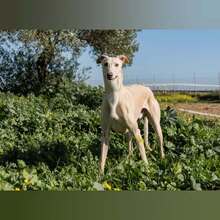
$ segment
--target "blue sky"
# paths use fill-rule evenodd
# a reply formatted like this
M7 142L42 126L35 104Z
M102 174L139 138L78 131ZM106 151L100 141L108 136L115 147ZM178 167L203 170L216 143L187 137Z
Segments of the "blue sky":
M134 61L131 67L124 68L125 82L142 82L149 83L182 82L211 83L218 83L218 73L220 73L220 30L152 30L144 30L138 33L139 50L135 55ZM88 82L92 84L102 84L102 79L101 68L97 66L93 58L89 55L88 50L81 56L80 61L83 66L92 66L91 77Z

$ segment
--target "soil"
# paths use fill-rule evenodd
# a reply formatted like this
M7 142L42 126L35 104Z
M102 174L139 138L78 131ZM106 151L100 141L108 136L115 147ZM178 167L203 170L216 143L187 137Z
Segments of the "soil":
M215 114L220 115L220 103L178 103L174 104L166 104L167 107L168 105L178 110L178 109L182 109L195 111L203 113Z

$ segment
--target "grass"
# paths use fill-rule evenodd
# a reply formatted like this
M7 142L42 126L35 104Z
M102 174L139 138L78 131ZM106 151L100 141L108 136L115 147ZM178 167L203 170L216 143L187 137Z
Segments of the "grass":
M111 143L108 156L105 175L101 178L98 173L98 165L100 150L100 107L103 90L99 87L90 87L83 84L76 85L65 81L56 91L46 90L39 96L29 95L25 97L7 93L0 93L0 190L24 191L29 190L62 190L66 191L79 190L85 191L102 190L112 191L133 190L141 191L168 190L172 191L187 190L216 190L220 188L220 141L219 137L220 129L220 122L196 117L186 117L182 114L177 114L173 108L167 108L162 111L161 123L164 136L164 145L166 157L163 161L160 157L158 143L152 127L150 127L149 139L153 152L148 152L149 166L141 162L137 146L131 158L127 157L128 152L126 140L121 134L111 132ZM140 126L143 132L143 125L141 121Z

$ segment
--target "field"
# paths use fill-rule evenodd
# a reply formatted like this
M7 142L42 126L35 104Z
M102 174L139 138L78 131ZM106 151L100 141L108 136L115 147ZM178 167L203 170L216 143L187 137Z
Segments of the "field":
M133 156L128 158L127 145L124 136L112 132L111 144L108 156L105 175L101 178L98 174L98 162L100 151L100 107L103 90L101 87L91 87L84 84L76 84L65 81L57 88L47 88L39 95L18 96L11 93L0 93L0 190L11 190L15 191L32 190L81 190L85 191L98 190L109 190L113 191L130 190L144 191L167 190L175 191L182 190L216 190L220 188L220 135L220 120L204 117L194 116L176 111L178 105L189 105L193 106L198 105L208 106L205 100L198 96L176 94L172 96L157 94L158 99L162 107L162 117L161 121L164 137L164 144L166 157L163 161L160 158L157 140L153 131L150 126L150 143L154 150L148 154L149 167L143 163L136 148ZM144 124L140 123L141 128ZM219 105L215 103L211 105Z

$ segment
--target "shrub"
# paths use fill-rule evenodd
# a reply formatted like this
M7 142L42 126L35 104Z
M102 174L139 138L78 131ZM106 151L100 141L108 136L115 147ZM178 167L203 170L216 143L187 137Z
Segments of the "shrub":
M176 93L171 93L169 94L157 94L156 96L159 102L178 103L176 102L196 102L197 100L197 98L188 94Z
M0 93L0 190L7 190L134 190L202 190L219 189L220 183L220 164L219 160L220 144L219 134L220 126L218 122L198 119L194 117L190 122L176 115L175 110L168 108L162 111L162 118L161 122L164 136L164 144L166 157L164 161L160 159L158 143L153 131L149 137L153 152L148 153L149 166L145 165L140 159L137 147L131 159L127 158L127 145L122 135L112 132L112 138L106 166L106 175L101 179L98 174L98 162L100 151L100 111L101 99L103 91L101 87L91 87L84 84L77 84L69 82L63 82L56 88L47 88L38 95L18 96L8 93Z

